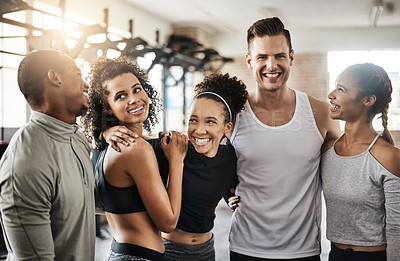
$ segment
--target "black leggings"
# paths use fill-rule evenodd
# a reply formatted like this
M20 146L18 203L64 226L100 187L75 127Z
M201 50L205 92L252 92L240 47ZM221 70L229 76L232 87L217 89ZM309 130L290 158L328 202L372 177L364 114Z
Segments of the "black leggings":
M320 261L320 256L318 255L310 257L301 258L289 259L272 259L253 257L244 255L231 251L230 252L230 261Z
M109 261L117 261L115 260L122 261L134 260L141 261L164 261L165 257L164 253L160 253L154 250L139 246L127 243L118 243L114 238L112 241L110 254L108 258Z
M367 252L348 250L343 250L336 247L335 245L331 244L331 250L329 254L329 261L386 261L386 251Z

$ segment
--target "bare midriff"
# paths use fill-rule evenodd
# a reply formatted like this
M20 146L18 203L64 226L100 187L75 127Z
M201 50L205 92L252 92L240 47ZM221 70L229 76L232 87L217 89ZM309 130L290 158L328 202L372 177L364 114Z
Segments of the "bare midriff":
M161 253L165 252L164 244L161 238L161 234L154 225L150 218L146 212L140 212L125 214L113 214L106 212L106 216L112 232L114 239L119 243L127 243L143 247L154 250Z
M191 233L183 231L177 228L172 232L170 233L163 233L163 237L168 240L177 243L185 245L199 245L204 243L208 241L212 238L212 233L211 231L204 233Z

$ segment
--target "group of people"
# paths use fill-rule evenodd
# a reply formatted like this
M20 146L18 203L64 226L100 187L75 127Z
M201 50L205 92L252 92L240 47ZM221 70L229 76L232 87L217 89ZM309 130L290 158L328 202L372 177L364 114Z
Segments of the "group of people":
M215 260L214 239L212 232L218 202L225 196L233 212L229 236L231 261L285 260L308 261L320 260L321 189L324 194L327 210L327 237L331 242L330 261L348 260L355 261L400 261L400 151L395 147L387 127L392 88L388 74L375 64L358 64L350 66L339 75L335 88L329 95L330 105L287 86L294 55L289 32L277 17L258 20L248 29L246 63L256 81L255 91L248 93L243 82L227 74L212 74L196 85L194 98L190 108L187 135L174 131L160 134L159 138L147 137L156 123L160 106L157 92L149 83L147 75L126 58L99 58L91 65L89 89L72 59L56 51L41 50L30 53L21 62L18 72L18 84L32 110L31 120L14 135L0 163L0 197L1 221L9 253L8 260L94 260L95 230L95 201L100 202L112 231L113 239L107 260ZM80 131L76 119L84 111L82 124L86 134L101 151L94 170L89 157L89 143ZM384 131L380 136L373 127L372 120L376 114L381 114ZM337 119L345 121L345 133L341 133Z

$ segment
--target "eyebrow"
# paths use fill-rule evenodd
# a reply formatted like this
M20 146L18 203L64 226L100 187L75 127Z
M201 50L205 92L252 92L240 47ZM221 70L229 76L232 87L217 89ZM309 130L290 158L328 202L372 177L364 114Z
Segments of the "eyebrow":
M208 116L204 118L207 119L213 119L217 121L218 119L216 117L212 116ZM198 118L198 116L194 114L191 114L190 117L193 117Z
M212 116L208 116L208 117L205 118L208 119L213 119L217 121L219 120L217 118Z
M131 89L137 86L138 84L140 86L142 84L138 83L135 83L135 84L131 86Z
M346 87L340 84L336 83L336 86L339 87L346 89Z
M284 56L289 55L285 52L279 52L281 53L276 53L271 55L262 53L257 54L256 57L263 56L273 56L282 55L286 55Z

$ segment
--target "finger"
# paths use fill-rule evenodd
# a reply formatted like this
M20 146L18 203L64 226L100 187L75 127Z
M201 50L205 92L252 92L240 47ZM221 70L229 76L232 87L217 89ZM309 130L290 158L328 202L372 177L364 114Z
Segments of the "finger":
M129 136L133 138L138 138L139 137L138 134L137 134L134 132L126 128L125 131L126 129L125 133Z
M127 147L131 144L127 141L118 137L117 136L114 140L114 142L119 143L117 144L121 144Z
M133 137L127 134L123 133L122 132L120 138L128 142L132 142L132 144L135 140Z
M161 145L162 147L166 147L168 145L167 140L167 138L164 134L164 138L163 136L161 140Z
M113 143L112 141L111 146L115 151L120 152L121 152L121 150L118 145L118 143L114 142Z
M230 192L235 193L235 188L230 188Z
M177 143L179 141L177 136L178 136L176 131L171 131L170 130L169 135L171 139L171 141L174 141L172 142Z

